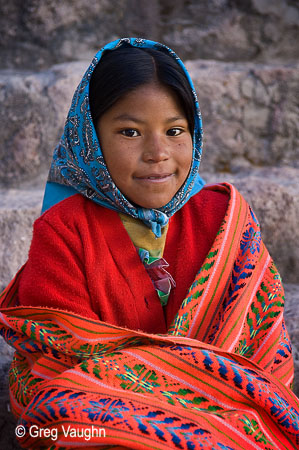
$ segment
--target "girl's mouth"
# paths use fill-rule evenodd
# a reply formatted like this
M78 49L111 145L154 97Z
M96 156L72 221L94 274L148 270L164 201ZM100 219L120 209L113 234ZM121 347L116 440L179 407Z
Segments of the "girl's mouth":
M168 181L170 178L174 176L174 174L172 173L166 173L164 174L152 174L138 177L134 177L139 181L146 182L153 182L160 183Z

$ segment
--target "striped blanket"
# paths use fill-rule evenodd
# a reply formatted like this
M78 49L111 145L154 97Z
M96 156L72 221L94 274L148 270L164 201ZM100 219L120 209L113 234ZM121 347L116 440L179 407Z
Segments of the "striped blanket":
M238 192L233 189L228 211L214 243L179 310L167 335L151 335L84 318L68 312L46 308L14 306L17 296L20 271L4 292L1 299L0 330L5 340L16 349L9 376L12 411L18 419L19 442L24 448L57 450L70 448L107 449L215 449L219 450L286 449L299 449L299 402L290 389L293 376L293 369L290 344L283 318L284 293L279 275L261 239L259 224L249 206Z

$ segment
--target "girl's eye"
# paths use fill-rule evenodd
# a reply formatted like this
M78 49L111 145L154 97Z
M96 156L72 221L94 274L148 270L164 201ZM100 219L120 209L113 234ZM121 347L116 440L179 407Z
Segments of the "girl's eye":
M121 131L121 135L122 134L127 137L136 137L140 135L138 131L134 129L125 129Z
M180 128L172 128L168 130L167 133L168 136L177 136L179 135L184 131Z

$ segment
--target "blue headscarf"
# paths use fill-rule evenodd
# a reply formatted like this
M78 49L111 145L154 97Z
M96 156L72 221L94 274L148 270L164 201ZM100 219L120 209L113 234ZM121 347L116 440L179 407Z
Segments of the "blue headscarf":
M167 224L170 217L177 211L195 194L200 191L204 184L198 173L201 156L202 142L202 127L201 116L195 90L190 77L184 65L177 55L165 45L153 41L137 38L124 38L112 42L103 47L95 56L75 92L67 118L63 134L59 144L55 149L45 193L42 212L64 199L78 193L105 207L131 216L140 220L148 226L157 237L161 237L161 228ZM193 153L191 168L187 178L182 186L168 204L158 209L148 209L132 205L119 190L114 183L106 166L93 123L89 105L89 84L93 71L106 50L113 50L124 44L142 48L150 48L167 51L183 69L190 84L194 100L196 113L194 118Z

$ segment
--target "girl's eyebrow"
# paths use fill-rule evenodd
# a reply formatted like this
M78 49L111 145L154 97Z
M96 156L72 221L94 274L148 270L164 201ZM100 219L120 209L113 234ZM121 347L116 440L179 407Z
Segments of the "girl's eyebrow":
M125 114L121 114L114 117L113 120L116 121L132 121L138 123L146 123L143 120L126 113ZM187 119L183 116L179 115L176 116L167 118L164 123L168 123L180 120L185 120Z
M122 114L118 115L113 118L114 121L131 121L139 123L144 123L144 121L133 116L129 114L123 113L125 114Z

